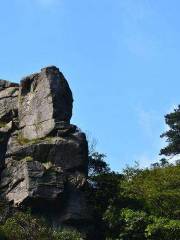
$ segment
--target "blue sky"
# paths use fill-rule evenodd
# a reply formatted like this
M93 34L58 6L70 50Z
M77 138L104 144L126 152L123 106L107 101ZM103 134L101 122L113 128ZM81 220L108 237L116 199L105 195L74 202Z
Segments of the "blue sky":
M166 128L164 122L164 115L173 109L173 107L180 103L180 26L180 0L75 0L7 0L1 2L0 27L0 78L18 82L23 76L37 71L41 68L48 65L57 65L68 80L74 94L74 113L72 122L78 125L82 130L86 131L91 139L97 139L97 150L106 154L111 167L115 170L120 170L128 164L133 164L136 160L144 167L155 161L158 157L159 150L165 143L158 137Z

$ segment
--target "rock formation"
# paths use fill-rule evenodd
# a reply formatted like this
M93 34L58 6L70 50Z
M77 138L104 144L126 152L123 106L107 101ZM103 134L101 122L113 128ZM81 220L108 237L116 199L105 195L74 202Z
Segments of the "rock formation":
M22 130L22 134L24 138L32 139L35 138L41 138L46 136L55 129L57 124L62 121L69 123L72 115L72 104L73 100L71 91L67 82L61 72L55 67L51 67L42 69L40 73L34 74L29 76L22 80L20 85L19 106L19 125Z
M78 129L75 125L70 124L70 120L72 115L72 109L73 97L68 83L58 68L52 66L43 69L38 73L28 76L21 81L20 85L3 80L0 80L0 171L1 173L0 196L5 199L15 207L13 208L31 207L32 211L37 212L49 218L53 225L78 225L86 222L90 220L84 190L86 184L88 157L88 146L85 134Z

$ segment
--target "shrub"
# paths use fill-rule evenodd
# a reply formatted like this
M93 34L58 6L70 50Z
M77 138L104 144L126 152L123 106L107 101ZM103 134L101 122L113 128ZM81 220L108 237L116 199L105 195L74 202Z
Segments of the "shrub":
M7 123L0 121L0 128L1 128L5 127Z
M117 209L109 208L106 212L104 216L104 220L107 222L109 230L110 230L108 236L113 239L124 240L131 239L142 240L146 239L145 236L145 230L148 223L148 217L146 213L142 211L134 211L130 209L124 209L117 211Z
M152 224L149 224L146 229L146 233L147 239L154 240L156 239L161 240L171 240L169 239L178 240L180 239L180 220L171 220L164 218L151 217L152 221Z
M83 240L83 239L80 233L74 230L69 230L65 229L63 230L57 231L53 233L53 240Z
M5 239L12 240L47 240L51 239L50 236L50 232L44 223L38 219L34 217L32 217L30 213L26 213L18 212L19 213L15 213L13 217L8 218L4 224L0 228L0 230Z

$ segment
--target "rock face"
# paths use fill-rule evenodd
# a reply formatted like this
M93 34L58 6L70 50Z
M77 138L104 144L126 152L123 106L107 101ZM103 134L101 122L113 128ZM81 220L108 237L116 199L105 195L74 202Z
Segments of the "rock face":
M36 74L31 75L22 80L20 85L19 108L19 120L20 128L22 128L22 134L24 138L30 139L37 138L41 138L47 136L55 127L56 123L63 121L69 123L72 115L72 104L73 100L72 97L72 93L66 80L62 74L56 67L49 67L41 70L41 72Z
M68 225L78 225L82 222L90 221L90 214L87 207L86 198L84 191L86 184L88 157L88 146L85 134L80 131L75 125L70 124L70 120L72 115L72 106L73 100L72 93L66 80L58 68L53 66L42 69L40 73L33 74L24 78L19 85L2 80L0 82L0 162L1 180L0 197L12 203L15 208L30 207L36 212L38 211L47 216L51 219L53 225L58 226L62 224Z
M0 80L0 172L4 165L5 152L6 153L7 142L9 138L11 129L12 127L12 120L16 118L17 117L18 101L18 97L19 89L18 84L9 82L9 81L4 80Z
M14 84L4 80L0 80L0 119L1 123L11 121L12 118L17 114L17 110L18 106L17 100L19 89L18 84Z

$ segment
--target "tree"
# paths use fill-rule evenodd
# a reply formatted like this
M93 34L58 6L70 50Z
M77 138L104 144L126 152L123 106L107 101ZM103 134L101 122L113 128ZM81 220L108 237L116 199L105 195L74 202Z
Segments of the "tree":
M172 220L167 218L150 215L143 211L135 211L131 209L126 208L119 210L112 207L105 212L104 219L106 221L110 231L107 234L109 238L107 239L116 240L154 240L180 240L180 220Z
M88 173L89 176L91 177L96 176L100 174L104 174L110 172L110 169L108 165L105 161L106 156L107 155L96 152L92 152L89 156Z
M89 139L89 145L88 162L88 174L89 178L102 174L108 173L110 172L110 168L106 161L106 155L102 153L97 152L96 149L97 140L95 138L91 139L92 138L88 137Z
M161 149L160 154L161 155L172 156L176 155L180 153L180 105L177 105L179 106L175 109L173 110L175 111L166 115L165 116L165 121L169 128L166 132L161 135L161 138L165 137L168 144L165 148Z
M135 209L136 206L138 207L138 202L140 209L144 210L154 215L162 216L176 219L180 217L180 192L179 188L180 184L180 166L175 164L171 165L166 164L165 166L159 163L158 167L154 167L150 169L145 169L138 172L136 168L135 173L132 177L125 177L125 181L121 181L121 191L123 195L130 199L130 198L138 201L136 205L126 206Z
M178 220L180 216L180 192L179 188L180 184L180 160L173 164L170 164L166 158L159 159L159 162L152 164L150 168L141 169L137 163L133 167L129 166L126 167L121 174L111 171L108 165L105 161L105 155L94 151L89 154L89 176L90 194L89 199L94 209L94 216L96 228L101 233L102 233L98 239L121 240L131 239L138 240L158 240L180 239L179 235L180 229L180 221ZM174 115L179 117L179 130L178 127L178 123L173 122L169 113L166 117L166 122L169 126L170 130L162 135L162 137L167 137L170 146L174 145L172 149L178 148L176 145L179 140L180 143L180 105L179 108L179 112ZM179 144L179 151L169 151L173 150L167 146L162 154L166 154L168 156L180 153L180 146ZM171 129L177 133L172 132L177 138L172 137Z
M127 240L127 239L138 240L145 240L145 230L148 224L148 216L145 212L141 211L134 211L130 209L126 208L122 209L117 209L111 206L112 207L109 207L104 215L104 219L107 223L109 230L107 234L110 239Z
M106 156L105 154L102 154L96 151L95 150L93 145L93 148L91 143L90 148L89 156L88 173L88 182L89 182L87 190L88 197L89 203L92 207L93 208L94 224L97 230L96 231L97 236L96 238L100 240L106 238L106 226L103 220L103 215L111 202L118 198L117 197L119 189L118 184L122 177L122 175L111 171L111 170L105 160Z

